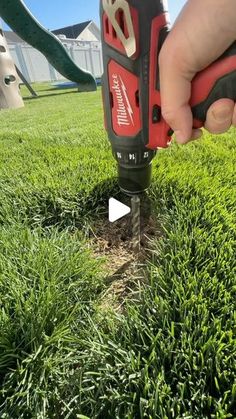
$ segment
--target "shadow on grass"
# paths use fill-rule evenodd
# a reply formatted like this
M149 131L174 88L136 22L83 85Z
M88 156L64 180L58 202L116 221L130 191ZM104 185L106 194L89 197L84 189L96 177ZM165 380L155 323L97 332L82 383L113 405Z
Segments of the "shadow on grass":
M79 85L78 87L69 87L61 88L61 89L56 87L52 87L41 89L39 89L39 92L46 92L53 91L62 92L66 90L71 90L78 89Z
M41 95L40 92L39 92L37 97L31 96L23 97L23 100L36 100L40 98L45 98L54 96L58 96L68 94L81 93L76 90L74 91L66 91L60 92L60 91L57 93L52 93ZM54 90L56 90L55 88Z
M108 214L108 202L110 197L115 197L119 196L119 188L117 182L117 178L114 177L99 183L90 191L82 190L77 194L73 195L65 192L60 195L56 192L55 194L49 192L47 195L44 191L34 191L29 198L29 204L26 209L26 216L29 224L33 226L39 225L44 228L56 227L61 230L67 228L83 228L85 221L98 219L101 217L106 217Z
M122 247L127 245L132 235L132 219L131 215L124 217L119 221L115 223L109 223L108 216L109 199L114 198L120 201L126 205L131 206L131 198L120 191L116 177L112 177L99 183L89 191L82 189L76 194L67 193L66 191L58 192L33 191L27 198L27 202L23 217L32 228L39 226L46 229L55 227L61 231L65 229L78 229L82 231L86 230L88 226L94 226L95 231L99 231L98 235L101 240L110 241L112 246L114 243L121 242ZM152 235L152 213L153 203L145 193L141 198L141 230L147 231L148 235Z

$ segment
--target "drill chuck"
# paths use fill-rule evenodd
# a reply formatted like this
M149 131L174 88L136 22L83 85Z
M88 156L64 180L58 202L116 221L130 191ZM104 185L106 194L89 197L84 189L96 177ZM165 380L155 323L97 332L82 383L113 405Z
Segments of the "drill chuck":
M152 161L157 151L149 150L141 145L140 144L139 148L135 145L127 151L125 147L121 144L115 148L113 143L113 154L118 164L118 179L119 185L121 190L128 195L137 195L141 194L146 191L149 187L151 183L152 167Z
M118 165L118 173L119 185L121 190L128 195L137 195L141 194L146 191L149 187L151 183L152 163L150 163L143 167L129 168Z

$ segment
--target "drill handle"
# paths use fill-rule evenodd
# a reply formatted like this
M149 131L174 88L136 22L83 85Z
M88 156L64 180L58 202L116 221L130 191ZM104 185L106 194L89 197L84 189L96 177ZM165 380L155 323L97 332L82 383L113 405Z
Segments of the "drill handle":
M193 126L195 128L200 128L204 125L209 107L216 101L223 98L227 98L236 101L236 42L234 42L226 52L217 60L205 69L196 75L192 82L192 90L190 102L194 119Z

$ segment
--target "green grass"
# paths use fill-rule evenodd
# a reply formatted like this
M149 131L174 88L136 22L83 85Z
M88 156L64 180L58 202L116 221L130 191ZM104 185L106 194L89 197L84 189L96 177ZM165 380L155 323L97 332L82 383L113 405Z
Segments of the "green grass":
M106 215L108 197L117 194L116 169L104 131L100 92L83 94L49 91L46 84L35 87L42 97L26 101L25 109L0 112L0 302L1 306L0 321L0 417L9 419L20 418L99 418L103 419L170 418L187 418L191 419L236 417L236 261L236 204L236 131L232 128L228 134L216 137L205 134L203 140L181 147L176 145L160 153L154 164L153 182L149 192L157 220L163 225L164 237L154 239L152 257L147 263L148 283L140 284L139 289L127 300L125 314L101 311L99 299L106 286L106 269L102 259L94 257L88 247L86 236L93 220Z

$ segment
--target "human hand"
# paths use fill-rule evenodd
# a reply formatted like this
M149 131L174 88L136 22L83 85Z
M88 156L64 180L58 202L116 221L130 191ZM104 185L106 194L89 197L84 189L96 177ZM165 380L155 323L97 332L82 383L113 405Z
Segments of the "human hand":
M192 130L193 122L193 118L189 102L191 94L191 81L198 72L204 69L223 54L236 38L236 13L235 0L188 0L166 40L161 50L159 58L161 95L162 101L162 113L165 120L175 132L177 141L181 144L187 143L190 140L199 138L202 134L201 130ZM236 105L231 99L222 99L215 102L208 110L205 127L209 132L217 134L227 131L231 125L236 125Z

